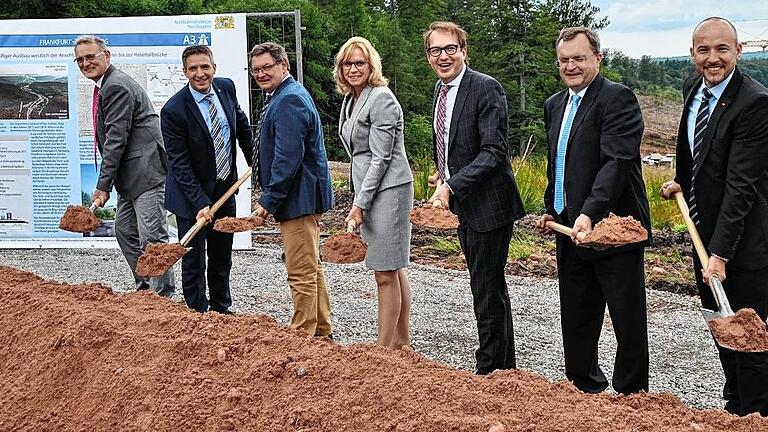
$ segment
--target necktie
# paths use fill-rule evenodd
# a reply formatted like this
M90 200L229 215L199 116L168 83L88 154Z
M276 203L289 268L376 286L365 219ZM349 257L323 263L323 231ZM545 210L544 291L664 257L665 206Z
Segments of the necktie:
M94 86L93 92L92 107L93 134L94 142L94 164L97 169L98 136L97 135L97 116L99 104L99 98L100 90L98 86Z
M571 106L564 123L562 133L559 138L558 143L555 164L555 177L554 208L559 215L564 210L564 172L567 146L570 134L572 123L578 108L581 97L577 94L572 96Z
M441 87L438 102L436 132L436 142L437 164L438 173L441 180L445 181L445 152L446 148L445 135L446 128L445 127L447 94L451 86L443 84Z
M697 207L694 186L695 176L698 167L701 162L699 157L701 153L701 149L709 116L709 101L712 95L709 89L705 87L703 90L703 98L697 114L694 131L693 147L692 152L693 159L691 185L689 199L689 215L695 224L699 225L700 220Z
M263 122L271 100L271 95L266 95L265 99L264 104L261 109L258 121L255 128L254 137L254 149L253 153L254 155L253 162L253 166L255 170L257 182L260 184L260 180L259 161L260 141L260 137L261 129Z
M208 108L211 125L210 133L214 144L216 167L216 173L217 179L225 179L230 175L231 159L231 154L229 146L225 141L222 129L222 124L215 104L213 100L213 94L210 93L205 96L205 99L208 103Z

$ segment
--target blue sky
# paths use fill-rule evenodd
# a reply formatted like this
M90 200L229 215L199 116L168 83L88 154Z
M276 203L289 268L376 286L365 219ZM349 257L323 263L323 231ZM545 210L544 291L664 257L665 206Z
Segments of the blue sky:
M651 0L639 1L620 0L616 1L602 0L591 0L592 4L600 8L600 16L607 16L611 24L600 32L601 41L604 48L620 50L631 57L638 58L645 54L655 57L688 55L691 42L691 34L694 27L700 20L709 16L721 16L731 20L739 32L739 40L768 39L768 1L764 0ZM752 48L745 51L757 50Z

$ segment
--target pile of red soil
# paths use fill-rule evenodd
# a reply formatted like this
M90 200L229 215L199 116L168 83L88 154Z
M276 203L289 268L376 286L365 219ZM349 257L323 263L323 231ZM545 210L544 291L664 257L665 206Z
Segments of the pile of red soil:
M241 218L229 217L224 217L217 220L214 224L213 229L217 231L228 233L233 233L249 231L253 230L258 227L263 226L265 221L263 217L255 216L253 217L245 217Z
M359 235L352 233L342 233L331 236L323 242L322 256L324 261L332 263L344 264L357 263L363 261L367 252L367 246L360 237Z
M80 233L91 232L101 225L101 222L88 207L80 205L69 205L60 220L59 228L67 231Z
M148 244L144 252L138 259L136 268L136 272L139 276L146 277L158 277L164 274L183 256L187 253L186 248L178 243L173 243L169 244L163 243L157 243L155 244Z
M147 291L116 295L100 284L68 285L44 280L32 274L7 267L0 267L0 329L0 430L29 431L54 430L58 432L136 430L200 431L227 430L254 431L493 431L767 431L768 419L754 415L739 419L720 410L701 411L687 408L672 394L642 394L630 396L586 395L567 383L552 384L537 375L523 371L502 371L482 378L438 364L408 350L394 351L368 344L345 346L277 325L271 318L260 316L230 316L213 313L200 314Z
M631 216L621 217L614 214L610 213L608 217L603 219L595 225L593 229L580 243L584 243L604 245L621 245L640 242L644 241L648 239L648 234L645 228L635 219Z
M459 225L458 217L449 210L443 207L434 207L429 203L425 203L422 207L414 208L411 212L410 219L413 224L427 228L442 229L456 229Z
M715 319L707 322L716 340L722 344L737 351L746 352L759 352L768 351L768 332L766 329L766 323L759 317L754 309L748 308L737 310L734 316Z

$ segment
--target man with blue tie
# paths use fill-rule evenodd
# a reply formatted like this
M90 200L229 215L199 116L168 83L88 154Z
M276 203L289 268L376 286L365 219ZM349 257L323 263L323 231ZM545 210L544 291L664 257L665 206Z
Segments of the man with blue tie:
M208 46L188 46L182 53L183 72L190 82L167 101L161 112L161 129L168 154L169 166L166 184L166 208L176 215L179 237L183 236L201 218L211 222L226 216L234 217L236 213L235 200L232 196L212 215L210 208L237 180L235 140L237 140L247 162L251 165L252 147L252 134L248 119L238 104L233 81L226 78L213 78L216 70L212 52ZM187 306L200 312L213 311L229 315L232 302L229 285L233 234L214 231L209 223L190 242L191 249L182 259L182 283L184 296ZM206 242L207 246L207 279L210 298L206 294Z
M649 362L643 256L647 241L599 251L577 246L575 240L578 233L591 231L595 224L612 213L621 216L633 216L650 232L650 214L641 170L640 147L644 127L639 105L633 92L623 85L611 82L598 74L602 57L598 35L589 28L575 27L562 30L556 42L560 77L568 88L550 97L545 103L545 124L548 135L548 186L545 193L546 213L539 219L539 230L547 235L553 232L545 223L552 220L573 227L572 238L558 235L556 240L562 328L566 377L584 392L597 393L608 388L608 381L598 365L598 343L607 304L618 343L612 383L617 392L627 394L648 390Z

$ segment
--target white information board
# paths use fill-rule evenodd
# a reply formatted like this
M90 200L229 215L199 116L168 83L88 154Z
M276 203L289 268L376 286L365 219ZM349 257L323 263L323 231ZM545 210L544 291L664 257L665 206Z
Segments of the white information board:
M58 221L68 205L88 202L96 184L100 159L94 156L92 110L93 81L83 77L74 61L74 40L81 34L93 34L105 39L112 55L112 64L129 74L145 88L158 113L168 98L188 84L181 66L181 53L187 45L208 44L214 53L218 76L231 78L235 83L241 108L250 114L249 103L245 14L219 14L214 15L36 20L5 20L0 30L0 248L79 247L116 247L113 221L107 220L93 233L83 235L58 229ZM236 195L238 215L250 214L250 182L246 182L240 193ZM235 234L234 248L250 248L250 233ZM105 208L108 218L117 203L114 190ZM239 173L248 169L243 156L238 152ZM176 232L172 222L170 231L173 236Z

